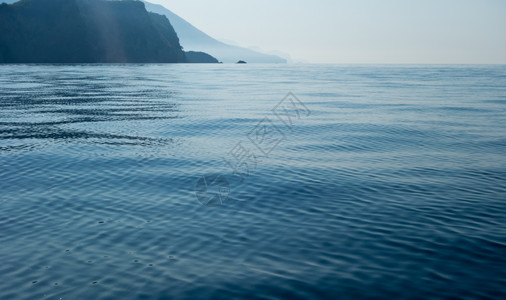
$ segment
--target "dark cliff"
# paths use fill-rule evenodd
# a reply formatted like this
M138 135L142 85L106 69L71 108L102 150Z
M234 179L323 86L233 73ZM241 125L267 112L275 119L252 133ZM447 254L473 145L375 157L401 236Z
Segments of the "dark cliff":
M0 63L178 63L189 62L181 46L177 35L168 19L164 16L147 12L142 1L71 0L23 0L12 5L0 4Z

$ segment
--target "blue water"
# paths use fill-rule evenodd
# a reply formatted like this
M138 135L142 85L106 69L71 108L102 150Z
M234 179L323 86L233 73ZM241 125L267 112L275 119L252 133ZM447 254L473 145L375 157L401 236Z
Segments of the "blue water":
M506 66L188 65L107 65L45 66L3 65L0 74L0 299L295 299L430 298L505 299L506 290ZM234 171L228 163L235 153L249 159ZM295 104L288 120L275 114L287 103Z

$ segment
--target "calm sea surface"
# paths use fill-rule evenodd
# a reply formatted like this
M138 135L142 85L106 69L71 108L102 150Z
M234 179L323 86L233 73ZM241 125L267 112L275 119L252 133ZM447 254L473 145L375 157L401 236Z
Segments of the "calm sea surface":
M0 65L0 299L250 299L469 298L506 298L506 66L192 65L106 65L44 66Z

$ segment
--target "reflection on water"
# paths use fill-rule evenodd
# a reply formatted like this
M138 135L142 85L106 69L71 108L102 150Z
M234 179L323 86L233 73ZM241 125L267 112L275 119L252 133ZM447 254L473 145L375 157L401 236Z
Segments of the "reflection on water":
M98 299L247 298L271 299L342 298L503 298L506 281L506 232L504 228L506 189L506 68L502 66L413 66L205 65L5 65L0 67L0 299ZM302 118L288 128L270 111L291 90L311 110L311 118ZM223 159L240 143L260 157L256 167L241 184ZM287 137L264 156L251 134L269 116ZM213 193L227 196L222 206L202 206L194 191L205 174L221 174L224 179Z

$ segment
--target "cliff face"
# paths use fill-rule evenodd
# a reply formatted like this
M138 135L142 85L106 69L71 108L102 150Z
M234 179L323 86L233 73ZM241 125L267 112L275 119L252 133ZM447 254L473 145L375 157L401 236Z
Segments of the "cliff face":
M0 4L0 63L173 63L188 62L177 35L169 21L165 16L147 12L142 2L138 1L71 0L23 0L12 5Z
M0 62L57 62L62 61L83 62L92 61L92 54L85 50L88 44L86 27L83 19L80 15L76 1L60 0L26 0L12 5L1 4L0 9Z

